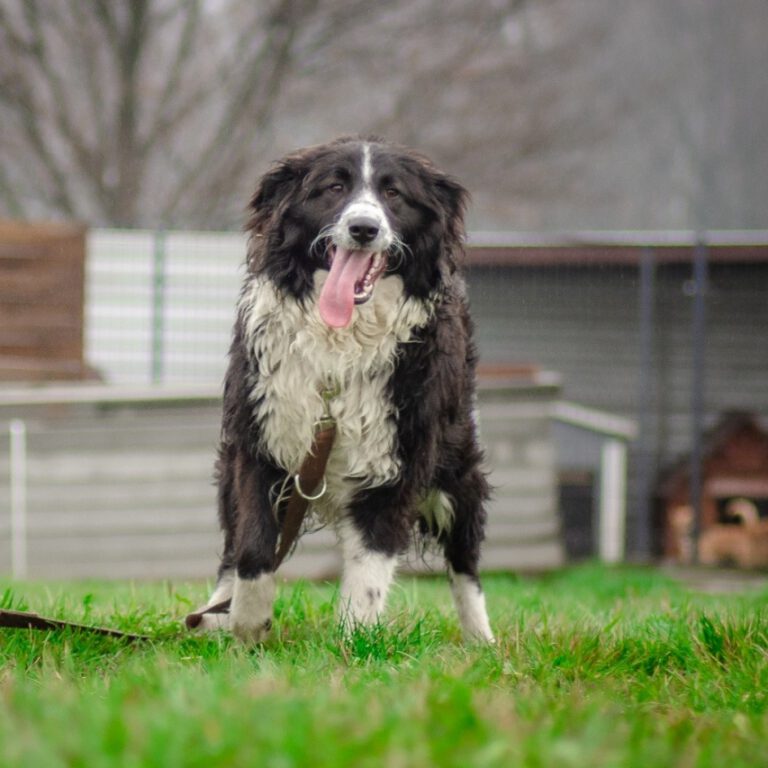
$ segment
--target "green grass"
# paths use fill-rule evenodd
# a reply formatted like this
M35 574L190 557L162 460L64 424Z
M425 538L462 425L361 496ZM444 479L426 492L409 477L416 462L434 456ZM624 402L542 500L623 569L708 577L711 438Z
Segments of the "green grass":
M131 645L119 640L64 631L51 634L0 629L0 766L62 766L257 766L264 768L299 766L542 766L637 767L762 766L768 764L768 591L714 597L694 594L654 571L586 566L536 580L499 576L484 579L489 609L498 640L496 647L463 646L444 580L401 580L393 590L386 624L345 637L337 631L333 585L285 584L278 595L274 636L265 647L247 651L227 637L193 637L180 630L179 619L207 594L203 584L17 584L0 594L0 605L154 635L152 643Z

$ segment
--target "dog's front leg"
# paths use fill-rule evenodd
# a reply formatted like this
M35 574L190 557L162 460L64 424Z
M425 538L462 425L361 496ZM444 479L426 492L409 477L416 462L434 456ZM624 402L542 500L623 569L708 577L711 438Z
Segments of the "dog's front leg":
M263 469L254 458L242 453L238 456L235 477L237 508L237 525L235 541L235 572L230 613L230 628L234 635L243 642L253 644L265 640L272 626L273 608L275 593L274 556L278 533L277 523L269 505L268 482Z
M372 625L378 621L384 608L387 595L397 563L397 557L389 551L375 546L383 542L375 542L362 533L354 519L347 517L342 520L337 529L341 545L343 561L343 569L340 590L339 616L341 624L346 632L359 625Z
M231 606L230 623L231 630L238 639L247 644L255 644L265 641L272 626L273 606L275 595L275 578L274 573L265 571L254 577L241 576L239 567L238 574L235 579Z

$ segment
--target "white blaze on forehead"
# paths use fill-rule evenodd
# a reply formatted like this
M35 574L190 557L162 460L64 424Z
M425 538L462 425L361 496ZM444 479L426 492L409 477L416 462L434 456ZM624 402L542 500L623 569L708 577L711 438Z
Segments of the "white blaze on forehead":
M362 182L362 188L342 214L342 218L346 219L353 216L369 216L378 221L381 227L389 227L380 201L375 193L373 181L374 171L372 157L372 146L366 141L362 146L361 172Z
M362 174L364 190L369 191L372 189L372 185L373 169L371 157L371 148L370 144L366 142L363 145Z

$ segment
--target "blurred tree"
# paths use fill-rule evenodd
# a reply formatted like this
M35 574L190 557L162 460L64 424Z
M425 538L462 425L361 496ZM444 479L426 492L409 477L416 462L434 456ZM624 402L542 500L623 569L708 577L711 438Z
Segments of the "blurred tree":
M243 160L268 142L275 99L292 66L323 42L328 28L340 29L364 9L364 2L326 2L318 15L319 0L207 0L0 0L0 57L4 63L0 77L0 194L4 208L14 215L65 215L104 225L216 225L226 220L232 201L227 194L252 167Z
M765 227L765 199L768 194L768 92L765 0L743 0L734 9L718 0L580 0L390 0L77 0L0 0L0 212L17 216L73 216L93 224L209 228L238 226L252 185L269 160L296 146L326 140L341 133L375 133L418 147L461 178L473 192L472 228L507 229Z
M379 133L423 150L464 181L473 192L472 227L547 227L552 206L579 197L586 206L599 202L596 190L586 193L583 181L585 157L596 151L626 110L626 104L615 98L615 90L603 87L612 74L613 62L600 59L615 15L605 12L606 0L486 0L474 4L461 0L403 0L378 6L349 41L321 48L313 59L314 77L291 81L278 118L282 137L303 118L315 133L303 131L298 143L313 140L320 125L330 134L341 124L351 131ZM328 85L321 104L312 97L318 79Z
M0 55L4 64L0 78L0 206L13 215L75 217L98 225L220 227L238 223L250 186L265 160L301 143L323 140L339 133L370 132L393 136L431 150L453 145L453 151L438 152L441 161L470 150L466 129L483 121L462 119L455 109L427 133L428 117L453 92L453 107L462 105L454 96L474 78L467 74L490 39L527 0L495 0L477 5L455 0L414 0L373 5L365 0L140 0L0 0ZM504 72L504 56L480 65L481 74ZM488 109L482 118L498 122L500 109ZM543 0L547 7L563 0Z

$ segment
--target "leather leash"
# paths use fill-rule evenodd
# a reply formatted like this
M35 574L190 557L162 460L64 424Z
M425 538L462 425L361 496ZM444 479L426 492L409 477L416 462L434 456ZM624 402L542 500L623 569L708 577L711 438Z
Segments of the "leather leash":
M151 640L150 636L126 633L121 631L107 628L84 625L66 621L43 617L35 613L9 610L0 610L0 627L18 629L29 629L45 631L64 629L71 629L82 632L123 639L133 642Z
M277 569L291 549L299 533L310 503L321 499L326 490L325 471L336 433L336 424L331 418L330 423L315 432L312 447L303 462L299 472L294 477L293 489L287 503L274 562L273 569ZM317 490L321 482L323 487Z
M273 564L275 572L292 548L300 531L310 503L321 499L326 490L325 471L336 434L336 422L330 413L330 402L338 394L338 390L330 386L320 391L324 401L324 414L316 423L313 441L309 451L303 461L299 471L293 478L293 489L286 505L285 511ZM209 606L187 615L185 623L188 629L195 629L201 624L206 614L224 614L229 612L231 598Z

